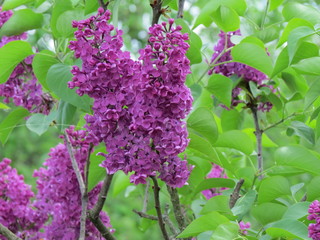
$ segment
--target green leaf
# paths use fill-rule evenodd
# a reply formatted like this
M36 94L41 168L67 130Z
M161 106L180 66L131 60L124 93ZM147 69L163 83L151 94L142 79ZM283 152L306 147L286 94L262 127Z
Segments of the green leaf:
M258 202L261 203L268 202L273 200L284 195L289 195L291 194L288 180L284 177L280 176L272 176L274 177L269 177L264 179L261 183L261 184L259 188L258 198Z
M216 147L223 147L232 148L240 151L248 155L249 155L253 152L254 148L253 142L252 141L248 135L239 130L233 130L231 131L225 132L219 135L217 142L215 144Z
M320 12L316 9L314 8L310 5L305 5L292 1L290 2L288 2L284 7L282 13L285 19L288 21L296 17L296 18L300 18L308 21L313 25L314 25L320 22Z
M221 30L225 32L236 31L240 26L240 19L236 11L234 9L221 5L223 6L218 7L218 9L214 12L212 16L213 20Z
M235 182L233 180L224 178L210 178L208 179L204 179L195 189L193 193L194 193L194 195L204 190L221 187L232 188L235 186Z
M293 29L294 29L298 27L305 26L311 28L313 28L313 26L309 21L299 18L294 18L290 20L287 25L284 29L277 46L278 47L280 46L288 40L289 35Z
M204 215L213 211L216 211L222 214L226 213L227 214L232 214L232 213L229 206L229 197L227 196L221 195L217 195L219 196L215 196L209 199L201 211L200 214Z
M282 2L285 0L270 0L269 11L272 11L282 4Z
M254 190L249 190L245 195L238 199L235 205L232 209L232 213L237 216L241 219L251 210L253 204L254 204L257 194L258 193Z
M212 212L208 214L200 217L191 222L183 231L183 232L178 235L177 238L184 238L198 235L200 233L207 231L214 230L221 224L229 222L230 220L224 216L216 212Z
M314 29L306 26L302 26L296 28L291 31L288 37L288 42L287 40L288 46L288 51L289 59L289 63L291 63L295 54L303 39L314 34L315 34Z
M49 127L56 118L57 116L57 112L55 111L51 111L49 115L46 115L38 113L34 114L27 120L26 125L29 130L34 132L38 134L39 136L46 132L47 131Z
M320 115L318 115L317 118L316 122L316 126L315 130L316 140L318 140L320 136Z
M263 203L257 206L253 207L251 212L253 216L254 217L263 225L265 225L269 223L274 222L281 219L287 209L288 208L280 204L267 202L268 203Z
M246 64L268 75L268 76L271 75L273 67L272 64L271 58L267 55L266 51L259 46L255 44L249 43L240 43L232 48L231 53L232 56L234 61Z
M196 33L192 32L189 35L189 39L188 44L189 42L190 47L187 52L186 55L190 61L191 64L196 64L201 62L202 60L202 55L201 53L202 41L201 39Z
M39 28L41 27L43 22L43 18L42 14L36 13L29 9L22 9L14 12L13 16L6 22L4 23L0 29L0 37L5 36L19 35L26 31Z
M309 58L315 57L319 55L319 49L317 45L313 43L307 42L302 42L298 48L294 57L292 61L292 64L295 64L301 61L302 60Z
M91 99L87 96L88 95L80 96L76 93L74 89L72 89L68 88L68 82L72 80L72 75L70 71L71 71L72 67L64 64L59 63L50 67L50 68L47 74L47 84L50 90L59 97L63 100L77 107L86 111L86 112L90 112L90 105Z
M90 13L94 12L98 9L99 5L97 0L86 0L85 3L85 15L89 14Z
M228 222L230 223L224 223L219 225L214 232L210 239L213 240L220 240L233 239L237 239L237 238L239 234L239 225L233 222Z
M115 197L120 193L126 189L127 187L131 185L130 181L129 176L122 172L122 171L118 171L116 175L112 182L113 187L112 190L112 196Z
M31 46L29 43L22 41L12 41L0 48L0 84L6 82L10 76L15 67L28 56L33 54Z
M306 111L319 96L320 94L320 82L319 80L315 80L311 85L308 91L305 96L304 103L304 108Z
M230 108L231 102L231 98L232 94L233 84L232 80L227 77L224 76L219 74L213 74L208 81L208 84L206 88L219 100L225 105Z
M295 167L295 168L303 170L310 173L319 174L320 170L320 159L310 151L305 148L301 146L285 146L277 149L275 153L274 159L278 165L289 166Z
M231 130L235 130L239 129L241 122L241 116L239 112L235 109L231 109L229 110L223 109L221 113L221 125L224 132L230 131Z
M12 131L20 121L29 115L29 113L26 109L22 108L17 108L8 115L0 124L0 141L2 142L3 146L7 141Z
M201 107L192 112L187 121L187 124L188 128L194 130L195 133L203 137L208 140L211 144L214 144L218 137L218 131L216 123L214 117L213 113L208 109L203 107Z
M320 176L317 176L313 178L307 186L307 199L308 201L312 201L319 198L320 196L319 185L320 187Z
M26 4L30 2L32 2L32 0L5 0L2 6L2 10L5 11L10 10L22 5Z
M308 126L302 122L298 121L293 121L289 127L289 128L293 130L295 134L296 135L303 138L309 142L311 144L315 144L315 135L313 129Z
M61 37L61 35L57 28L57 22L61 14L69 10L73 10L72 4L70 0L56 0L54 5L53 7L50 24L53 36L56 38L59 37Z
M267 229L266 230L267 234L274 238L281 238L300 239L305 240L309 239L311 240L308 236L308 229L306 225L301 222L297 220L291 219L283 219L273 224Z
M295 219L297 220L308 215L308 210L310 203L311 202L299 202L289 206L289 207L285 213L282 218L285 219Z
M62 132L63 130L67 128L71 125L75 125L73 123L74 115L76 111L76 107L62 100L60 100L58 109L57 122L58 129Z
M72 27L72 21L76 20L80 20L84 18L84 11L79 9L74 9L76 10L69 10L65 11L62 13L60 15L57 19L56 26L57 31L59 35L60 36L65 37L71 37L76 29Z
M293 65L293 68L297 70L299 73L311 75L320 75L320 71L319 67L320 61L320 57L311 57L313 58L309 58L301 60L299 63Z
M0 102L0 109L3 109L6 110L11 108L6 105Z
M88 182L88 191L91 191L99 182L103 180L106 175L106 169L100 166L99 166L105 158L106 157L104 157L100 155L96 155L100 152L106 153L105 149L104 147L96 149L92 154L91 152L90 159L89 171Z
M38 80L44 88L49 89L47 85L46 79L48 71L52 65L59 63L59 61L54 53L48 50L44 50L40 52L35 54L32 64L32 66L34 73L36 76Z

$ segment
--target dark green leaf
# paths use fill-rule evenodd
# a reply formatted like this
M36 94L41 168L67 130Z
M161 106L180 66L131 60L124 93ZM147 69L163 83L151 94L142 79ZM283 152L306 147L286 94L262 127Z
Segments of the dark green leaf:
M7 141L12 131L20 121L29 115L29 113L26 109L22 108L17 108L8 115L0 124L0 141L2 142L3 146Z
M31 46L29 43L22 41L12 41L0 48L0 84L6 82L10 76L15 67L23 60L28 56L32 54L33 54Z
M99 166L105 158L106 157L104 157L100 155L96 155L100 152L106 153L105 149L104 147L96 149L92 154L91 152L90 159L89 171L88 182L88 191L92 190L99 182L103 180L106 175L106 169L100 166Z

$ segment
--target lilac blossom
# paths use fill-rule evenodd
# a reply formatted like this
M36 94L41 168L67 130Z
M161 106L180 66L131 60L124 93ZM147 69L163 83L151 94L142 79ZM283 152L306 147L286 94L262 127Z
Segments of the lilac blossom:
M49 154L49 158L44 162L44 167L34 172L34 177L38 177L37 184L38 192L33 206L39 211L46 220L50 220L44 226L44 233L39 233L39 237L47 239L52 239L73 240L78 239L80 228L81 204L81 195L79 186L69 155L66 144L59 144L54 148L52 148ZM73 126L66 130L73 148L75 157L80 169L82 175L84 174L84 170L89 149L89 143L83 139L87 136L85 131L74 131ZM91 222L87 218L86 227L86 240L103 239L100 233ZM100 183L88 193L88 209L91 209L96 203L102 184ZM111 227L109 218L105 212L101 212L100 217L103 223L109 228Z
M313 239L314 240L319 240L320 238L320 203L317 199L310 204L308 212L309 213L308 220L313 220L316 222L314 223L309 224L308 229L309 233L309 237Z
M224 173L224 169L218 165L213 163L211 171L207 174L207 178L227 178L226 174ZM215 196L220 195L221 195L221 192L216 188L211 188L213 189L209 189L202 191L202 194L206 197L204 198L209 199ZM227 188L221 188L221 190L225 190Z
M248 233L247 228L248 230L251 226L251 223L249 222L246 223L242 221L240 221L239 224L240 229L240 233L243 235L247 235Z
M94 114L86 116L87 126L90 141L96 143L105 142L108 154L102 154L107 158L102 164L107 170L110 175L122 169L125 173L134 172L130 180L136 184L145 182L146 178L160 173L159 177L171 186L180 187L184 185L189 175L189 170L186 161L182 161L176 156L184 150L188 143L186 125L182 120L191 109L192 99L190 91L184 84L186 75L190 73L190 63L185 54L189 46L186 42L188 35L180 33L181 27L173 27L173 19L168 23L157 24L150 28L149 45L140 51L139 61L133 61L130 57L130 53L121 51L123 43L121 30L116 30L107 22L110 18L110 12L99 9L97 15L81 21L73 22L73 26L79 29L75 33L76 41L70 42L70 49L74 51L76 58L82 58L82 68L76 67L72 68L73 81L68 83L70 88L76 87L79 95L87 94L94 99L93 110Z
M241 35L240 30L235 31L226 33L221 31L219 35L220 38L214 48L214 52L211 60L211 64L216 64L226 62L226 63L215 66L209 70L208 74L210 75L214 73L223 75L229 77L234 75L242 79L246 84L251 81L255 83L258 88L263 87L269 87L273 90L272 86L267 85L264 83L267 79L266 75L256 69L244 64L236 62L227 62L232 60L231 51L229 48L233 47L234 45L231 41L231 37L235 35ZM232 101L231 106L234 107L238 105L239 103L243 103L245 101L240 100L238 96L240 95L242 89L239 87L235 87L232 92ZM269 102L259 102L257 109L261 111L270 111L273 105Z

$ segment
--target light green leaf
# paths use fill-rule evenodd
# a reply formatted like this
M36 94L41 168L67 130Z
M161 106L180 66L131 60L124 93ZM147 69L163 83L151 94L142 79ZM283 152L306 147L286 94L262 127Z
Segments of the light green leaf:
M50 90L52 91L59 97L63 100L77 107L86 111L86 112L90 112L90 106L91 100L87 95L81 96L78 95L75 91L75 89L72 89L68 88L68 82L72 80L72 75L70 71L71 71L72 67L64 64L59 63L50 67L50 68L47 74L47 84Z
M36 13L29 9L22 9L14 12L13 16L6 22L4 23L0 29L0 37L5 36L19 35L26 31L39 28L42 26L43 18L42 14L40 14Z
M57 28L57 22L62 13L63 13L69 10L73 10L72 4L70 0L56 0L54 5L53 7L50 24L52 32L55 38L60 37L62 36Z
M313 178L307 186L307 199L308 201L312 201L316 199L320 198L320 190L319 192L320 186L320 176L317 176Z
M269 177L264 179L261 183L258 194L258 202L260 203L269 202L275 199L284 195L289 195L291 194L288 180L284 177L280 176L272 176L274 177Z
M242 219L244 215L246 215L250 210L256 199L257 193L255 190L249 190L246 194L239 199L237 201L235 205L232 209L232 213Z
M46 132L51 124L52 124L53 120L55 120L57 116L57 112L55 111L51 111L49 115L46 115L38 113L34 114L27 120L26 125L29 130L34 132L38 134L39 136Z
M4 109L5 110L10 109L10 107L0 102L0 109Z
M320 12L316 9L314 8L310 5L306 5L298 3L294 1L289 1L284 7L282 13L286 20L288 21L294 18L300 18L308 21L312 24L314 25L320 22Z
M43 51L36 53L33 60L32 65L33 70L38 80L44 88L49 89L47 85L46 79L49 68L53 65L59 63L59 61L56 57L54 53L48 50L43 50Z
M303 170L310 173L319 174L320 170L320 159L310 151L305 148L301 146L283 146L285 147L278 148L275 153L274 159L278 165L289 166L295 167L295 168Z
M223 109L221 113L221 125L224 132L230 131L231 130L235 130L239 129L241 122L241 116L239 112L235 109L231 109L229 110Z
M306 225L301 222L297 220L291 219L283 219L273 224L267 229L266 230L267 234L273 237L274 238L286 238L299 239L306 240L310 239L311 240L308 236L308 229Z
M315 144L315 135L313 129L308 126L302 122L298 121L293 121L289 127L288 128L292 129L296 135L300 137L305 139L306 140L311 144Z
M57 122L58 129L62 132L63 130L67 128L71 125L74 125L73 121L75 112L76 112L76 108L74 105L70 104L69 103L62 100L60 100L58 109Z
M304 103L304 109L307 110L310 106L311 108L312 103L320 96L320 82L319 80L315 80L311 85L308 91L305 96Z
M305 59L302 60L298 63L293 65L293 68L297 70L299 73L311 75L320 75L320 71L319 67L320 61L320 57L313 57Z
M249 43L240 43L240 44L233 47L231 51L232 56L234 61L237 62L243 63L257 69L258 70L268 75L271 75L273 67L272 64L271 58L267 55L266 51L259 46L255 44Z
M214 232L210 239L213 240L220 240L233 239L237 239L239 232L239 225L233 222L228 222L230 223L224 223L218 226Z
M0 123L0 141L2 142L3 146L7 141L12 131L20 121L29 115L29 113L26 109L22 108L18 108L14 110Z
M221 224L229 222L230 220L224 216L216 212L212 212L208 214L200 217L191 222L183 231L183 232L178 235L177 238L184 238L193 236L197 236L200 233L207 231L214 230Z
M28 56L33 54L31 46L29 43L22 41L12 41L0 48L0 84L6 82L10 76L15 67Z
M227 77L224 76L219 74L213 74L208 81L208 84L206 88L219 100L225 105L230 108L231 102L231 98L232 94L233 84L232 80Z
M287 209L288 208L280 204L268 202L267 203L263 203L257 206L255 206L253 207L251 212L253 216L254 217L263 225L265 225L269 223L274 222L281 219Z
M270 0L269 11L272 11L282 4L282 2L285 0Z
M106 169L100 166L99 166L105 158L106 157L104 157L100 155L96 155L100 152L106 153L105 149L104 147L96 149L92 154L91 152L90 159L89 171L88 182L88 191L91 191L99 182L103 180L106 175Z
M5 11L10 10L22 5L26 4L30 2L32 2L32 0L5 0L2 6L2 10Z
M302 26L296 28L291 31L288 37L288 42L287 40L288 46L288 51L289 59L289 63L291 63L296 52L301 43L305 38L314 34L315 34L314 29L306 26Z
M227 214L232 214L232 213L229 206L229 197L227 196L221 195L217 195L219 196L215 196L209 199L201 211L200 214L204 215L213 211L216 211L222 214L226 213Z
M240 19L236 11L234 9L221 5L223 6L218 7L218 9L214 12L212 16L213 20L222 31L226 32L235 31L239 29L240 25Z
M280 46L288 40L289 35L293 29L294 29L298 27L305 26L311 28L313 28L313 26L309 21L299 18L294 18L290 20L287 25L284 29L277 46L278 47Z
M85 3L85 15L86 15L93 12L97 10L99 6L98 1L94 0L86 0Z
M76 20L80 20L84 18L84 11L79 9L74 9L76 10L69 10L65 11L62 13L60 15L57 19L56 26L57 31L59 35L60 36L65 37L71 37L76 29L72 27L72 21Z
M193 193L194 195L204 190L221 187L232 188L235 186L235 182L233 180L224 178L211 178L207 179L204 179L195 189Z
M218 137L218 131L216 123L214 117L213 113L209 109L202 107L201 107L192 112L187 121L187 124L188 128L194 130L194 134L195 133L203 137L208 140L211 144L214 144Z
M310 203L311 202L299 202L290 206L285 213L282 218L285 219L295 219L297 220L308 215L308 210Z
M249 136L241 131L239 130L233 130L231 131L225 132L219 135L217 142L215 144L216 147L223 147L232 148L240 151L248 155L249 155L253 152L254 148L253 143Z
M189 36L189 40L188 42L190 46L190 47L187 52L186 55L190 61L191 64L196 64L201 62L202 60L202 55L200 50L202 46L202 42L201 38L196 34L197 33L191 32Z

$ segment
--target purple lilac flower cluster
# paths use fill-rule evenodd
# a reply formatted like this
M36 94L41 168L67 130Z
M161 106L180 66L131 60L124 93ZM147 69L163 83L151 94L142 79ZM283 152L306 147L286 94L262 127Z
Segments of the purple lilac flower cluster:
M80 227L81 203L81 195L79 185L74 171L71 162L66 144L59 144L54 148L52 148L49 154L49 158L44 163L45 168L41 168L33 174L38 178L37 183L38 192L35 201L33 205L43 216L47 220L51 219L44 227L44 232L38 236L47 239L56 239L69 240L78 239ZM82 175L84 174L84 170L89 148L89 143L85 139L86 135L86 131L75 131L71 126L67 131L74 153ZM87 232L86 239L89 240L103 239L101 235L91 222L87 219L86 228ZM101 189L101 183L88 193L88 209L92 209L98 198L98 195ZM100 212L100 217L102 221L107 227L111 228L109 217L104 212Z
M247 228L248 230L251 226L251 223L249 222L246 223L242 221L240 221L239 224L240 229L240 233L243 235L247 235L248 233Z
M31 186L25 184L23 176L19 175L16 170L10 166L11 160L6 158L4 158L0 163L0 223L7 227L14 233L21 238L26 239L24 238L30 239L31 235L37 231L41 225L41 221L37 220L37 215L35 211L31 208L31 204L30 199L35 196L31 190ZM0 236L0 239L7 239L5 238Z
M257 87L268 87L273 90L272 86L264 84L264 80L268 77L263 73L247 65L240 63L236 62L232 62L215 66L209 70L208 74L210 75L214 73L223 75L227 77L234 75L243 79L243 81L247 82L251 81L257 84ZM235 35L241 35L240 30L237 31L225 33L226 32L221 31L219 35L219 39L218 43L214 46L214 53L211 60L211 64L215 64L224 62L232 60L231 49L223 53L226 49L233 47L234 45L231 41L231 37ZM232 92L232 106L234 107L243 102L238 97L242 89L239 87L235 87ZM257 108L261 111L270 111L273 105L269 102L260 102Z
M227 176L224 172L224 169L218 165L214 164L213 165L211 171L207 174L207 178L227 178ZM209 199L213 197L221 194L217 188L211 188L213 189L209 189L202 191L202 193L206 199ZM221 190L225 190L227 188L221 188Z
M52 99L49 95L42 92L42 87L38 82L33 72L31 64L32 64L33 56L28 56L22 63L18 64L10 76L6 83L0 84L0 97L4 97L4 102L9 103L11 99L16 106L21 106L25 108L31 112L36 112L41 113L48 114L51 108ZM9 42L16 40L25 40L27 37L27 33L22 33L21 35L13 36L2 36L0 43L0 48ZM0 6L0 27L13 15L12 11L2 11Z
M149 45L140 51L139 61L131 60L130 53L121 51L123 43L121 30L116 30L107 22L110 18L110 12L99 9L98 14L85 20L73 23L73 26L78 28L75 34L76 40L71 42L70 49L75 51L75 57L82 59L82 68L74 67L72 71L74 76L73 81L68 84L70 88L77 87L78 95L87 94L94 99L93 116L86 116L87 126L91 141L97 144L102 141L106 143L108 154L105 155L106 159L102 164L111 175L120 169L126 173L135 172L131 177L131 181L137 184L144 183L147 177L160 173L159 178L174 187L180 187L184 185L189 175L189 170L186 161L182 161L176 156L183 151L188 143L185 123L181 121L191 109L192 99L190 91L184 84L186 75L190 73L189 62L185 55L189 46L185 42L188 38L187 34L182 34L180 26L173 28L173 19L168 23L157 24L150 28Z
M320 238L320 203L317 199L310 204L308 212L309 213L308 220L315 220L315 223L313 223L309 224L308 231L309 229L309 237L313 239L314 240L319 240Z

